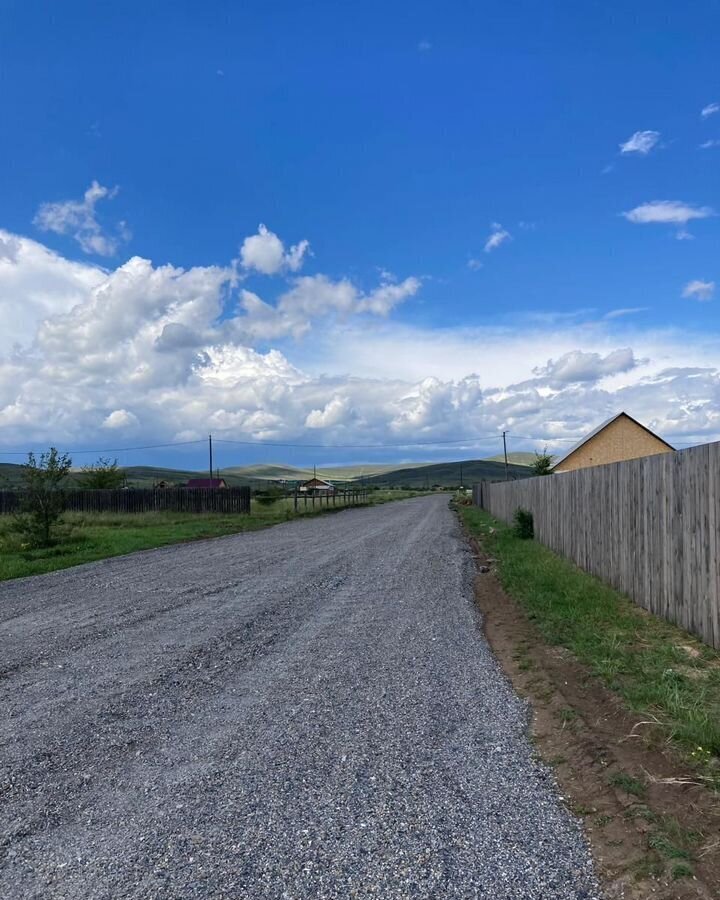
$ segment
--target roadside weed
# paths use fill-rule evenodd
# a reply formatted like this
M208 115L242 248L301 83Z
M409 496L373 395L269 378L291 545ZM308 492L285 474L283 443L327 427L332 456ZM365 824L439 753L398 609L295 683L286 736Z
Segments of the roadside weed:
M621 772L613 775L609 778L609 783L627 793L642 799L646 796L647 792L646 785L638 779L626 773Z
M497 560L497 573L504 588L516 599L547 643L567 648L590 672L624 700L627 707L656 726L648 731L672 741L688 762L701 769L708 778L720 779L720 654L681 629L647 613L623 595L536 542L518 539L512 527L498 522L477 507L464 507L459 512L471 532L481 535L487 549Z

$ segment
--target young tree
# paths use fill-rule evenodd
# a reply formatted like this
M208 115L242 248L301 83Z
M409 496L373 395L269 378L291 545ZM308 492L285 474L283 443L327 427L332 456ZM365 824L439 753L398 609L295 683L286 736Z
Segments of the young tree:
M65 504L63 486L67 475L71 468L72 462L67 454L60 455L53 446L48 453L41 453L39 460L30 451L22 476L22 485L23 495L18 516L16 518L16 526L29 540L35 546L47 547L52 543L52 527L59 523Z
M123 486L124 480L124 473L118 466L117 459L111 461L109 458L100 457L95 464L88 466L82 468L81 484L83 488L92 489L117 489Z
M531 465L534 475L550 475L553 465L554 455L547 453L547 446L542 453L535 452L535 459Z

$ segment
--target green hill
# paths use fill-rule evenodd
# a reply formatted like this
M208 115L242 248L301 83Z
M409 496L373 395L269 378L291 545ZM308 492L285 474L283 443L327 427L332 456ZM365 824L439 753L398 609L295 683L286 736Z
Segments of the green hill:
M0 462L0 489L16 488L20 483L22 474L23 466L17 464Z
M208 477L207 471L182 470L152 466L132 466L123 469L129 486L134 487L152 487L160 481L165 481L172 485L182 486L191 478L199 478ZM23 466L18 464L0 463L0 488L16 488L21 486ZM227 474L224 470L220 473L230 486L259 486L262 482L257 478L245 477L231 473ZM78 483L81 476L80 469L74 469L68 477L68 484Z
M497 481L505 479L505 464L490 460L465 460L455 462L431 464L409 468L401 468L365 479L368 484L388 487L393 486L406 486L414 488L431 487L436 484L443 487L459 485L462 476L462 483L467 486L482 480L493 480ZM527 466L509 464L508 473L511 479L528 478L532 473Z
M525 466L529 466L535 461L536 457L535 452L529 452L517 451L517 452L508 452L508 462L516 465ZM504 462L504 454L499 454L488 458L488 461Z
M459 485L461 466L463 484L468 485L481 480L504 480L505 472L502 456L484 460L469 460L438 463L379 464L371 463L360 465L317 467L317 476L339 484L362 480L367 483L382 486L395 486L406 485L416 488L435 485L450 486ZM312 477L314 469L278 464L257 464L222 468L220 474L230 486L248 486L261 489L270 481L303 481ZM189 479L207 477L207 471L185 470L154 466L131 466L124 469L130 487L151 487L161 481L182 487ZM0 463L0 489L20 487L23 465L11 463ZM515 478L529 477L531 470L520 460L534 460L534 454L515 453L507 456L513 462L509 467L510 477ZM74 482L81 473L75 469L69 477Z
M307 467L303 468L280 464L258 464L246 466L228 467L220 470L224 478L227 474L252 479L287 481L304 481L313 477L313 467ZM370 463L357 465L339 466L317 466L317 476L335 482L350 481L391 472L398 468L397 464L379 464ZM414 468L427 463L408 463L406 468Z
M303 469L288 465L278 464L254 464L256 465L224 467L221 471L222 477L239 477L256 480L306 480L312 476L312 470Z

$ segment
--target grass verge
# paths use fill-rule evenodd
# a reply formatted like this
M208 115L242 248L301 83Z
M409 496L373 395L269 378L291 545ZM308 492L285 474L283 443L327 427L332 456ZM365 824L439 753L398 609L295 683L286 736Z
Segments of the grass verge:
M518 539L511 527L498 522L479 508L466 506L458 509L469 531L481 537L484 547L496 559L499 578L504 589L514 597L547 643L565 648L609 689L621 697L627 707L651 725L652 733L672 743L683 758L708 783L717 787L720 776L720 654L680 629L645 612L621 594L534 541Z
M26 576L46 573L88 562L167 545L256 530L299 518L338 511L343 507L299 505L298 512L294 513L293 502L289 497L266 507L253 501L251 515L194 514L184 513L106 514L85 515L69 513L64 516L64 524L59 528L57 542L49 548L31 549L23 547L12 532L10 517L0 517L0 581ZM371 492L367 506L418 496L421 492L388 490Z

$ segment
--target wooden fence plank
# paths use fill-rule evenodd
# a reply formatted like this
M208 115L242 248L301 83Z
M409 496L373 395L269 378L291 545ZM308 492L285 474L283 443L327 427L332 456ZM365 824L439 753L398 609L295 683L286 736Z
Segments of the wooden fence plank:
M720 442L676 452L515 482L487 482L473 486L473 501L497 518L510 523L518 506L533 512L536 539L628 595L641 606L685 628L716 648L720 648Z
M68 511L84 513L119 513L176 512L241 514L250 513L250 489L246 487L221 489L201 488L136 489L124 490L69 490L64 492L65 507ZM0 515L13 513L19 509L23 496L22 492L0 490Z

